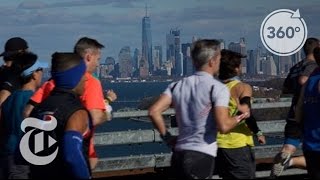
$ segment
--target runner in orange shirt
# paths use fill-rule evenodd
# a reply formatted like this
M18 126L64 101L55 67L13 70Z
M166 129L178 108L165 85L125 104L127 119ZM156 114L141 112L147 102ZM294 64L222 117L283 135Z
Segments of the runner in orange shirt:
M109 103L115 101L117 96L111 89L107 93L107 100L104 99L102 87L100 81L91 74L95 71L97 66L98 66L101 55L101 50L104 46L94 39L84 37L79 39L74 48L74 52L78 53L84 60L86 64L87 68L85 87L84 93L81 97L81 101L88 111L92 120L93 126L99 125L107 120L111 120L111 113L112 109ZM28 105L26 107L24 112L24 116L28 117L34 107L45 99L55 87L55 84L53 80L48 80L50 81L45 82L42 86L31 98ZM94 147L93 143L93 139L91 139L89 149L90 167L94 169L98 161L96 153ZM95 133L93 129L91 133Z

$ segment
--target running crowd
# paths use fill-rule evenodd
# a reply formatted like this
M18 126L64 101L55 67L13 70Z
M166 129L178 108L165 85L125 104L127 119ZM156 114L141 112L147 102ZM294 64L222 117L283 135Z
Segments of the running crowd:
M4 61L0 69L0 179L61 178L91 179L91 172L97 164L98 160L93 141L95 127L112 119L112 104L117 98L117 94L112 90L104 91L100 82L94 75L99 62L104 45L94 39L87 37L82 37L75 44L72 52L56 52L51 55L51 78L42 84L43 65L37 60L37 55L31 51L26 40L19 37L13 37L5 43L4 52L0 54ZM253 149L255 136L260 144L266 144L266 139L263 133L259 128L256 120L251 110L252 100L252 87L240 79L242 70L241 61L245 56L239 53L224 49L220 49L220 42L214 39L203 39L193 43L191 51L193 65L196 71L193 75L172 83L164 91L159 98L149 109L149 117L160 134L162 139L173 151L171 162L172 173L176 178L197 179L210 179L215 171L222 179L255 179L256 163ZM270 174L270 178L277 178L283 171L291 166L305 168L312 179L320 179L320 122L316 121L320 114L317 110L320 105L320 41L315 38L308 38L303 48L306 58L299 62L291 68L283 86L283 94L293 94L291 107L286 120L284 145L281 150L274 158L274 163ZM36 120L41 122L41 127L48 127L56 120L56 128L46 133L58 141L54 147L60 147L56 157L49 164L41 165L32 164L26 160L20 141L26 133L36 134L39 130L32 131L24 124L32 124ZM162 113L171 107L175 109L179 135L175 136L171 135L164 123ZM55 148L50 148L41 152L43 156L54 153ZM292 156L302 144L303 156ZM38 150L36 144L31 138L28 146L35 147L34 151Z

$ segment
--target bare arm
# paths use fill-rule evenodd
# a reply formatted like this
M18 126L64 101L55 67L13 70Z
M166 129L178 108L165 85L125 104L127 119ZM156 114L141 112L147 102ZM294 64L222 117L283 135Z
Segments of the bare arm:
M216 121L218 130L219 130L221 134L227 133L232 129L242 120L247 117L247 114L242 114L238 116L232 117L229 116L229 108L220 106L217 106L213 108L213 112L215 116Z
M27 104L24 109L23 113L23 117L25 118L29 117L31 113L34 108L34 106L30 104Z
M1 90L0 93L0 108L1 106L6 99L11 95L10 91L6 90Z
M90 115L92 119L93 123L94 126L99 125L105 122L106 121L107 121L111 120L112 116L111 118L111 113L109 113L106 111L104 111L100 109L91 109L93 110L89 110Z
M70 117L66 125L65 130L66 131L70 130L74 131L78 131L79 132L82 134L87 130L88 126L88 116L87 111L83 110L78 110L72 115Z
M148 114L154 125L161 135L165 135L166 131L166 129L164 119L162 115L162 111L163 112L169 108L172 102L172 98L169 96L165 94L162 94L158 100L149 108L148 113Z
M306 81L307 81L309 77L307 76L300 76L298 80L298 82L300 85L304 85Z

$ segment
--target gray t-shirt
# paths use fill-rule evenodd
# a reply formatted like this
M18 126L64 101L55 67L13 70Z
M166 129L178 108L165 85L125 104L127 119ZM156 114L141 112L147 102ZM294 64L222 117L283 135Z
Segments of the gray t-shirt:
M216 123L212 111L212 105L224 107L228 107L230 95L228 88L223 84L217 80L211 75L200 70L193 75L176 82L170 84L164 93L172 98L173 105L176 112L176 116L179 132L177 143L175 147L175 151L188 150L198 151L215 157L217 152L216 136L217 132Z

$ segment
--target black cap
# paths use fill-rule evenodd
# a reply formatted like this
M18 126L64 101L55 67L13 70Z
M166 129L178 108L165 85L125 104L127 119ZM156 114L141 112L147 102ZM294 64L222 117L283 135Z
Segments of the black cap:
M16 53L16 52L20 50L24 50L28 49L28 45L26 41L23 39L19 37L15 37L10 39L5 43L5 45L4 52L0 54L0 56L6 56L6 54Z

